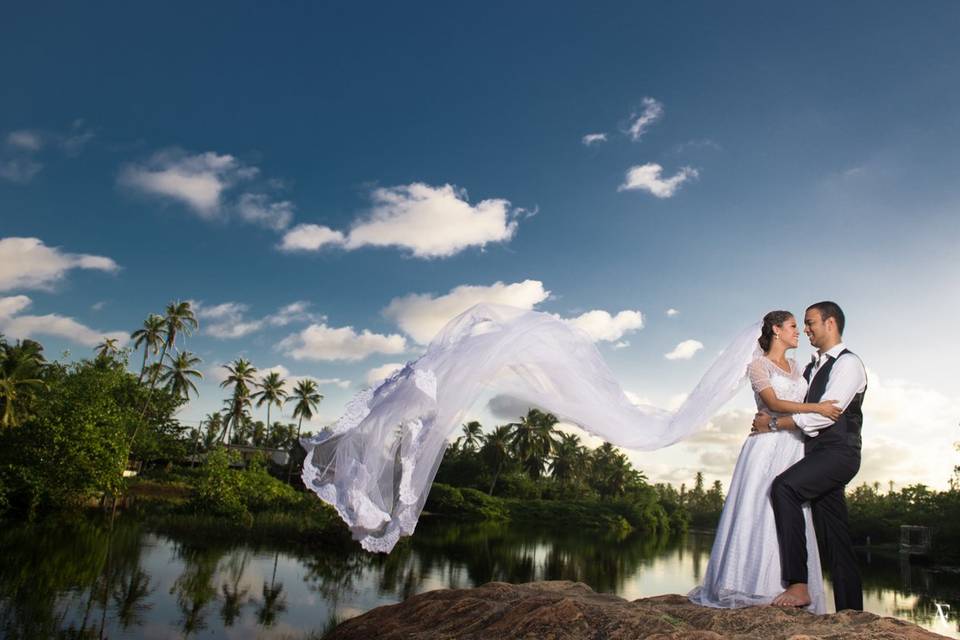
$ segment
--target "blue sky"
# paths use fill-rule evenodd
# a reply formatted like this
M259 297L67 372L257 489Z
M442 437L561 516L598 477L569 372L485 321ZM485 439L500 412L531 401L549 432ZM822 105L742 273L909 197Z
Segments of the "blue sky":
M395 4L350 3L103 5L36 3L7 10L0 34L0 332L44 341L50 354L84 355L103 332L128 332L172 298L198 300L204 328L185 345L203 358L207 380L182 417L194 421L221 404L215 367L242 354L257 364L327 381L321 422L332 420L373 369L415 357L426 334L466 303L493 298L581 319L630 393L665 406L690 389L728 338L773 307L801 311L812 300L835 298L848 312L847 343L863 357L871 374L863 478L944 485L954 463L960 396L952 329L960 311L957 262L960 87L956 82L958 5L928 2L922 12L895 2L808 3L801 6L700 3L619 3L597 7L571 3ZM680 481L701 468L726 482L745 429L746 393L699 440L653 454L630 454L653 478ZM687 359L663 357L688 340L704 345ZM477 413L490 425L495 419L480 405Z

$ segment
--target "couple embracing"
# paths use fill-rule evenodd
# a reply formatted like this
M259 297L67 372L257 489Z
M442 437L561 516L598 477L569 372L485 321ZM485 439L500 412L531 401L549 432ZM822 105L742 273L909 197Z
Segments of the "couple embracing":
M838 304L827 301L811 305L805 312L803 330L817 352L804 368L786 355L787 350L798 347L799 329L795 317L787 311L772 311L764 317L759 343L762 351L747 368L758 409L750 436L746 440L736 464L703 583L688 595L697 604L724 608L768 604L807 608L816 613L826 613L826 600L818 550L818 535L824 549L833 583L836 610L862 609L862 587L849 532L844 489L860 467L862 405L867 385L864 364L843 344L844 315Z

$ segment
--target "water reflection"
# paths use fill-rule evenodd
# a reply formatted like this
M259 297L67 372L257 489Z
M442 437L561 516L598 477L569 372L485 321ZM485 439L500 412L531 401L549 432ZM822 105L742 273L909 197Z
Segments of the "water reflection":
M681 539L603 536L588 532L423 520L413 538L404 541L388 556L341 550L227 547L155 535L133 520L118 519L113 527L100 521L80 520L6 528L0 535L0 636L8 638L115 638L221 636L240 638L296 638L331 628L342 620L380 605L393 603L420 592L442 587L467 588L495 580L513 582L561 579L585 582L599 592L610 592L632 599L664 593L684 593L699 581L708 560L712 536L693 533ZM960 576L875 556L862 559L867 610L910 620L937 632L960 638L956 617L960 602Z

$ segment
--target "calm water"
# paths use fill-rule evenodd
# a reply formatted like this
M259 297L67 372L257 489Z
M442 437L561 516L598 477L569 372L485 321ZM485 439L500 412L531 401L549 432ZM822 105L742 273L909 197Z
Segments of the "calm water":
M520 582L549 579L577 580L628 599L667 593L685 593L698 582L708 559L712 536L692 533L681 539L605 539L595 534L536 530L505 525L466 525L427 519L420 523L415 537L386 557L360 553L205 545L155 534L133 521L120 519L113 529L88 521L9 528L0 534L0 635L9 638L87 637L130 638L300 638L382 604L395 603L415 593L446 587L471 587L493 580ZM956 615L960 612L960 574L935 573L890 559L862 557L866 609L912 621L938 632L960 639Z

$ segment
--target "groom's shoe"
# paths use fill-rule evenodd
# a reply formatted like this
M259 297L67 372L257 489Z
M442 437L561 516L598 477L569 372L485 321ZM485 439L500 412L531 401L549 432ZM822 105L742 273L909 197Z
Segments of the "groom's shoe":
M788 607L808 607L811 603L811 599L806 584L802 583L795 583L790 585L787 589L773 600L771 604L775 606Z

